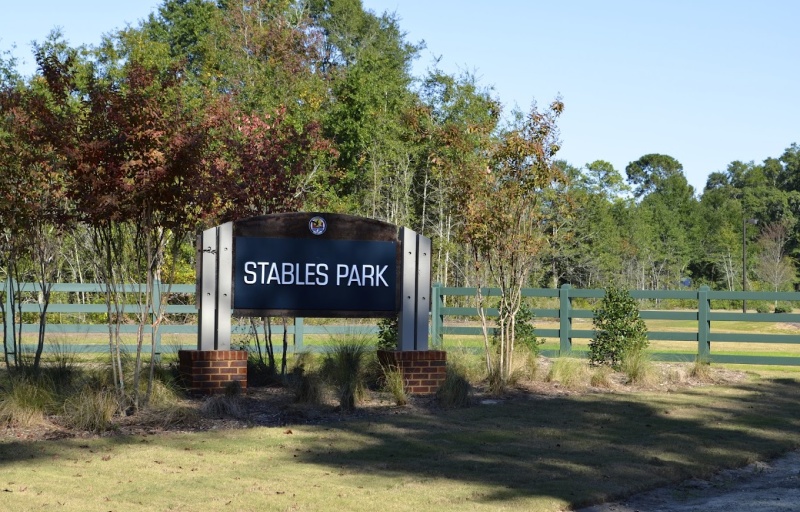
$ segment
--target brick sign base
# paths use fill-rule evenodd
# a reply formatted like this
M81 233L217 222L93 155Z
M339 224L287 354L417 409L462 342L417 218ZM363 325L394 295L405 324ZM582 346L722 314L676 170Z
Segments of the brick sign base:
M213 394L224 393L228 385L237 381L243 390L247 388L247 352L238 350L180 350L178 354L179 358L179 372L188 392L194 394L204 394L209 395Z
M435 394L445 381L446 373L446 351L396 351L378 350L378 360L385 366L397 368L401 371L406 392L413 394Z

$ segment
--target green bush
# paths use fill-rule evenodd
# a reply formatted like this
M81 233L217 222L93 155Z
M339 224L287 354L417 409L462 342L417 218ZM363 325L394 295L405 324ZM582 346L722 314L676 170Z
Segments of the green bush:
M517 314L515 322L515 342L527 348L531 355L535 357L539 352L540 345L543 344L543 340L538 339L535 334L534 315L530 307L523 305Z
M534 316L532 309L527 305L523 304L517 313L515 321L514 334L515 344L519 346L524 346L534 356L538 355L540 346L544 341L537 338L535 333ZM499 329L495 329L492 341L495 346L499 348Z
M791 302L780 302L775 306L774 313L792 313L793 310Z
M759 301L761 302L756 302L755 308L757 313L770 313L771 311L770 306L768 303Z
M378 321L378 337L377 348L380 350L396 350L398 342L398 334L399 330L398 323L398 317L397 316L390 318L383 318Z
M640 317L636 302L627 291L611 287L606 290L606 295L595 310L593 322L595 331L595 338L590 341L589 348L589 357L592 364L608 364L617 370L628 353L639 352L648 346L646 325Z

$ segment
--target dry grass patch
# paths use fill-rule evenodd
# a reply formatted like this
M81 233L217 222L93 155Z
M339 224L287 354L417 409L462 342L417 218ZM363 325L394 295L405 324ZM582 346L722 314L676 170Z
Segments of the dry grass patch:
M645 387L651 386L657 383L659 379L649 354L644 350L636 350L625 355L620 364L620 369L627 377L629 383Z
M594 368L591 374L590 381L590 386L597 388L609 389L614 387L615 383L613 378L615 373L611 367L607 365L601 365Z
M27 379L15 379L8 382L8 390L0 394L0 424L23 427L28 427L40 424L44 421L46 414L56 405L56 398L49 386Z
M588 364L586 360L582 359L566 357L559 357L554 360L545 381L552 383L557 383L566 388L572 390L576 390L584 388L588 385L590 380Z
M708 362L697 360L692 366L689 373L690 377L701 382L706 383L710 383L714 381L714 378L711 366Z
M79 393L72 395L65 400L61 419L65 425L73 429L95 432L104 432L112 428L114 418L120 410L119 400L114 392L110 390L98 390L85 386Z

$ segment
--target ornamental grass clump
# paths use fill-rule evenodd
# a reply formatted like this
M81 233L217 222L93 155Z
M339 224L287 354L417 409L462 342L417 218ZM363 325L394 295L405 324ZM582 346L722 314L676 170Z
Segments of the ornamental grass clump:
M627 376L629 384L633 384L645 386L654 384L657 380L657 375L650 356L645 350L635 350L626 353L620 364L621 371Z
M437 401L441 407L450 408L457 408L468 407L471 403L471 394L472 388L466 377L464 368L457 364L454 364L448 361L445 380L436 393L436 397Z
M22 427L29 427L43 422L46 414L55 406L56 398L50 386L45 384L41 379L37 380L29 378L11 378L8 389L0 392L0 425L10 425Z
M595 331L595 338L590 341L589 348L589 355L590 363L594 365L609 365L618 371L626 357L642 352L648 346L647 329L644 321L640 318L637 305L629 292L612 287L607 289L603 299L595 310L593 322Z
M607 389L613 387L613 378L614 372L612 368L606 365L596 367L590 376L590 386L597 388L603 388Z
M701 358L697 358L691 368L689 374L691 378L704 383L713 382L713 376L710 363L708 360Z
M114 391L106 389L98 390L86 385L81 391L69 397L64 403L63 421L70 428L94 432L104 432L110 430L113 426L113 419L120 409L119 401Z
M408 404L408 396L405 389L405 385L402 371L397 366L387 366L383 368L383 388L392 395L397 405L402 406Z
M366 392L365 380L364 375L373 346L358 337L333 340L334 344L327 353L323 365L323 373L329 382L333 384L338 394L340 407L342 412L353 411Z
M585 360L572 357L558 357L553 361L546 379L549 382L558 383L565 388L574 390L586 387L590 379L589 372Z

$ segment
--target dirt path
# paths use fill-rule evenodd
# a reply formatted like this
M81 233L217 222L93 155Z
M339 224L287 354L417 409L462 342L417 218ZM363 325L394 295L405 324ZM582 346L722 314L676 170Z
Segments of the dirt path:
M724 471L707 481L689 480L678 485L658 489L633 496L625 500L582 509L577 512L735 512L739 511L754 512L800 512L800 451L795 451L777 459L767 462L758 462L740 469Z

